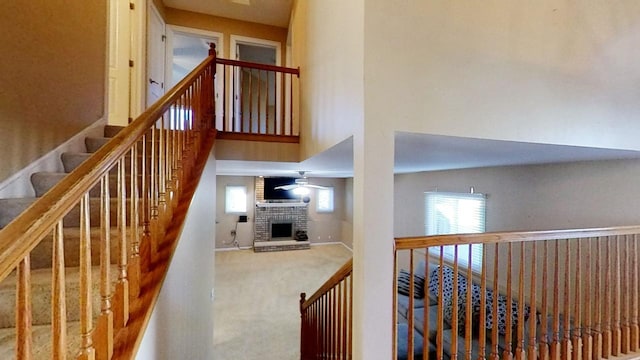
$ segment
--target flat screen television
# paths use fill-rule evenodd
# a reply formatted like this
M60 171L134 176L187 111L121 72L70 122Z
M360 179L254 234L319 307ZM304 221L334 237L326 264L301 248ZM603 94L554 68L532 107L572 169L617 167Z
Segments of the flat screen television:
M275 189L275 187L283 185L288 185L295 184L295 178L283 177L264 177L264 200L295 200L300 198L296 195L291 190Z

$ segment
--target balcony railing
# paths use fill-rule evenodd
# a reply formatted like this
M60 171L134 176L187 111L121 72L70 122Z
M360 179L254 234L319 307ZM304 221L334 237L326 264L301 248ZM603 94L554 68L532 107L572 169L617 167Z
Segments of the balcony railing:
M639 312L640 226L618 228L435 236L395 239L397 282L393 290L396 345L394 358L412 359L441 358L445 355L452 359L598 359L639 354L640 348ZM481 264L471 264L477 253L481 252Z
M298 69L233 60L216 58L217 69L216 76L216 120L215 124L219 138L254 139L269 141L296 142L300 131L299 115L295 113L300 73Z

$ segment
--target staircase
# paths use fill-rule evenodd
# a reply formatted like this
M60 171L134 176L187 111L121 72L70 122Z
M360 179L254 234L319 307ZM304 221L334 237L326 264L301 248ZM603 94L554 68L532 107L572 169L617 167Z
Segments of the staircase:
M51 302L52 254L53 238L50 234L31 252L32 322L33 326L33 354L36 359L49 359L51 352ZM39 172L32 174L31 181L36 198L24 198L0 199L0 228L5 226L67 175L120 131L122 127L106 125L104 129L104 138L89 137L85 138L86 153L63 153L61 159L65 173L49 172ZM68 334L79 334L80 306L80 278L79 273L80 228L78 208L65 218L63 231L64 245L67 300L66 304L68 325ZM16 272L0 282L0 358L7 359L14 357L16 328L15 306L16 302ZM91 239L91 253L100 254L100 186L96 186L90 193L91 201L91 224L98 224L90 229ZM99 256L93 256L92 286L93 304L100 304ZM111 279L118 279L117 259L115 255L119 252L118 230L111 230ZM67 356L72 359L80 345L80 335L68 337L69 344ZM111 175L114 181L110 181L110 192L113 203L117 192L115 175ZM111 206L111 222L117 222L117 206ZM93 306L93 316L96 320L101 309L97 306Z
M216 138L214 83L217 61L213 47L208 58L125 128L106 126L103 138L86 138L86 153L64 153L61 157L65 173L36 173L31 176L36 198L0 199L0 358L30 359L69 358L88 360L95 359L134 358L157 299L196 188ZM257 134L255 140L273 137L297 140L293 133L293 115L281 117L290 120L285 132L271 135ZM287 74L298 74L296 69L285 69ZM282 72L280 68L258 70ZM217 129L225 131L221 122Z

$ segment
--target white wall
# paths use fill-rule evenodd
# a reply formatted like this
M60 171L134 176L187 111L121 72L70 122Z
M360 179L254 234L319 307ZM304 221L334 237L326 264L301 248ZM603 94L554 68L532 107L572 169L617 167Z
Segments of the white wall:
M579 1L562 0L526 1L496 0L478 2L409 0L405 1L372 0L366 2L365 21L365 78L367 122L373 121L401 131L469 137L627 149L640 149L637 139L640 132L638 89L640 53L640 1Z
M363 110L364 10L363 0L352 0L348 1L334 0L311 1L301 0L295 2L290 27L293 66L300 66L301 75L300 79L301 159L305 159L327 149L352 135L364 116Z
M497 167L395 175L394 218L394 237L425 235L424 191L441 191L468 192L471 185L478 192L487 194L486 231L548 230L636 225L640 224L640 212L636 206L640 201L640 189L632 179L640 179L640 160L613 160L544 165Z
M212 292L214 288L215 242L216 167L212 150L188 211L187 216L178 240L179 242L174 254L157 302L138 352L137 359L214 359L213 338L213 327L214 317Z

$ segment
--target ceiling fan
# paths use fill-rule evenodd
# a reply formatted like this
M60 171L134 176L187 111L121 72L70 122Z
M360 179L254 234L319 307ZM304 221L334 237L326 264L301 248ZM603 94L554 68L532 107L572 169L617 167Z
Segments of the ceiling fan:
M327 189L327 187L323 186L310 184L306 176L305 175L306 171L298 171L300 178L296 178L294 184L276 186L274 189L288 190L292 190L294 194L299 195L307 195L310 191L311 188L320 189Z

